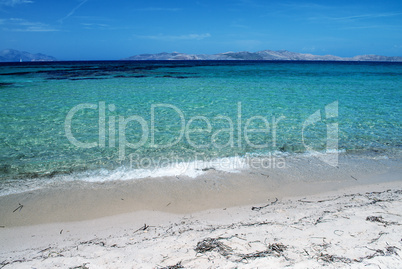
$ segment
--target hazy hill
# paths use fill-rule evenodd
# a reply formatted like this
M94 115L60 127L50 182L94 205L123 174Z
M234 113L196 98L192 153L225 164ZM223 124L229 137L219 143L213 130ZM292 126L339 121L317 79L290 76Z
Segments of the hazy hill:
M56 58L46 55L40 53L34 54L27 52L10 49L7 49L0 51L0 62L17 62L24 61L22 62L42 61L56 61Z
M254 52L242 51L244 52L230 52L215 54L188 54L176 52L170 53L165 52L156 54L143 54L132 56L122 60L290 60L313 61L377 61L398 62L402 62L402 57L393 57L374 55L363 55L351 57L342 57L330 55L318 55L298 53L282 50L277 51L265 50L264 51Z

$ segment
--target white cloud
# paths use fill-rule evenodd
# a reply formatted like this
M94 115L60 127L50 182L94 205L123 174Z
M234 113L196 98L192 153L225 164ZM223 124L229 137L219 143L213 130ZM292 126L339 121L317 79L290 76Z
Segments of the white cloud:
M377 29L400 30L401 26L399 25L393 25L381 24L378 24L374 25L368 25L356 26L352 26L340 28L341 29L351 30L370 29Z
M84 0L81 2L76 6L64 17L59 20L60 23L64 23L62 22L71 16L84 4L89 0Z
M154 35L136 36L139 38L149 39L160 40L170 41L179 40L201 40L212 36L208 33L203 33L205 34L197 34L177 35L161 35L163 34L158 35Z
M0 22L0 24L4 27L2 28L4 31L21 32L52 32L57 31L59 30L55 28L43 23L39 22L31 22L24 19L18 18L12 18L10 19L5 19Z
M338 17L329 17L325 16L311 17L308 19L313 21L316 20L325 20L329 21L348 22L352 22L360 20L365 20L369 19L382 18L398 16L402 15L402 12L397 12L399 13L388 13L368 14L361 14L352 16Z
M29 0L0 0L0 5L11 6L15 6L20 4L24 4L33 3L33 1Z
M298 1L300 2L285 3L281 3L281 5L288 8L297 9L305 9L309 10L316 9L332 9L335 7L320 4L312 3L306 3L302 2Z
M174 12L182 10L181 8L167 8L153 7L150 7L146 8L139 8L134 10L139 11L165 11Z
M378 14L365 14L357 15L353 16L341 17L330 18L330 19L343 22L353 21L366 19L383 18L388 17L392 17L402 15L402 13L380 13Z
M89 30L98 29L111 29L111 28L108 24L98 23L81 23L81 24L84 28L85 29L91 29Z
M307 47L303 47L302 50L302 51L307 52L315 52L317 50L315 46L311 46Z
M243 7L243 6L249 8L247 7L256 8L266 8L267 6L268 5L264 2L262 2L254 0L238 0L233 2L234 4L235 5Z

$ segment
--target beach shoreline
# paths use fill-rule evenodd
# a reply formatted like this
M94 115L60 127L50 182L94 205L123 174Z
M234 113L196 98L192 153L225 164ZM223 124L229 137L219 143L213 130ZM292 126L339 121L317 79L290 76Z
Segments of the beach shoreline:
M0 225L5 227L24 226L58 222L82 221L139 211L155 211L179 214L187 214L217 208L223 208L243 206L263 203L274 198L280 199L305 195L312 195L334 191L355 186L383 183L401 180L402 168L398 159L370 159L343 155L339 160L339 166L333 168L314 157L286 157L286 168L263 168L249 169L233 172L220 171L214 168L208 169L201 175L195 178L185 176L146 178L136 180L96 182L76 181L64 182L56 180L51 184L39 189L34 189L24 192L0 196Z

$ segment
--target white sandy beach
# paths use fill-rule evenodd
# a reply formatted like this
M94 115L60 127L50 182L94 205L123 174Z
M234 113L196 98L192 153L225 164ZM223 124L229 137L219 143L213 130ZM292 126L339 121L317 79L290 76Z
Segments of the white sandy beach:
M164 213L156 211L141 211L84 221L55 223L25 226L7 227L0 228L0 268L268 268L321 268L402 268L402 183L398 181L385 183L351 187L346 189L309 196L273 199L259 205L214 209L185 214ZM19 208L14 214L19 214Z
M231 173L210 169L205 174L194 179L178 177L170 178L150 178L142 180L90 183L76 181L49 185L44 188L0 197L0 268L230 268L402 268L402 183L400 162L396 160L368 159L345 157L341 159L339 167L330 167L313 158L287 158L286 169L252 169Z

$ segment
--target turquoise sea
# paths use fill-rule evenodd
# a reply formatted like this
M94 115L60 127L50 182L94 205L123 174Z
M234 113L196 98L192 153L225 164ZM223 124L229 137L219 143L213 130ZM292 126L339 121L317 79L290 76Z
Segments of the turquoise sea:
M0 195L27 190L48 181L83 180L88 181L123 180L136 178L185 175L196 178L198 172L212 168L218 169L219 160L231 162L250 156L277 156L327 154L358 155L364 157L379 157L400 160L402 147L402 63L340 62L188 61L113 61L103 62L0 63ZM181 164L196 163L202 161L202 165L182 170ZM238 169L229 165L225 169Z

